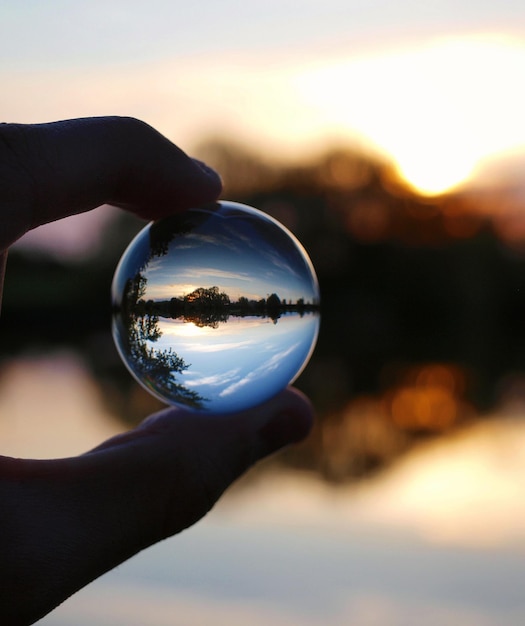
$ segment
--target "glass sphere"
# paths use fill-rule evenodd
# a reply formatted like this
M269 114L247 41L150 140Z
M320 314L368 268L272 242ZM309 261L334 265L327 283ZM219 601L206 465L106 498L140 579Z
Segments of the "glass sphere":
M112 284L113 334L118 351L133 376L156 397L169 404L219 413L245 409L267 400L296 379L310 358L316 342L320 321L318 284L313 267L303 247L289 231L273 218L256 209L235 202L221 201L212 205L196 208L149 224L133 239L118 264Z

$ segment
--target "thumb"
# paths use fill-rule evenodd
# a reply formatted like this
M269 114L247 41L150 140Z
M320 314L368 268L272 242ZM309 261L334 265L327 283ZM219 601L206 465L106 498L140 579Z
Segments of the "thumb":
M203 517L232 482L258 460L306 436L311 428L313 416L311 404L302 394L290 388L259 407L231 415L198 414L179 409L167 409L151 417L134 430L116 437L80 457L45 461L4 459L0 467L0 496L12 519L6 528L0 518L0 526L4 539L3 569L0 573L0 622L8 612L9 623L26 623L44 615L77 590L146 547L187 527ZM11 616L10 608L23 606L27 618Z
M140 501L140 510L126 512L125 518L135 520L142 529L142 537L149 537L148 544L174 534L194 523L206 514L226 489L252 465L282 448L306 438L313 424L313 409L308 399L296 389L289 388L260 406L234 414L212 415L179 409L167 409L151 416L134 430L111 439L86 455L106 474L105 485L112 483L111 491L118 490L122 495L131 490L135 496L121 499L128 507ZM138 501L136 496L139 491L143 494Z

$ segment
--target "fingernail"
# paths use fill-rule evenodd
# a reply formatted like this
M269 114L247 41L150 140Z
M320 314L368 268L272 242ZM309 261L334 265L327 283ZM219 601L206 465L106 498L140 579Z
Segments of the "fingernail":
M218 181L222 185L222 180L220 176L217 171L212 168L205 163L197 159L193 159L194 162L204 174L214 181Z

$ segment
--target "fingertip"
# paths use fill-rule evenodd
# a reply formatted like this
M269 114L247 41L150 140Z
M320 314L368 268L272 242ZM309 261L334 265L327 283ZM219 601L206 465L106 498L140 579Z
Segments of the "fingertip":
M192 160L202 173L206 176L207 182L210 186L216 193L217 197L221 193L223 186L222 180L219 174L216 170L209 166L204 162L194 158Z
M256 462L287 446L297 443L307 438L312 429L314 421L314 409L309 399L297 389L289 387L261 405L235 413L217 414L172 407L166 408L150 416L131 432L120 436L108 444L128 443L132 441L149 441L149 445L175 447L179 452L193 450L193 458L209 458L214 455L219 455L216 466L225 468L224 475L232 480Z
M120 207L130 210L146 220L157 220L193 208L213 203L218 199L222 191L222 180L217 172L205 164L193 158L178 155L180 160L175 168L167 160L163 165L163 171L159 168L155 175L157 178L155 187L147 185L147 194L141 196L142 190L136 191L134 195L135 201L130 203L115 203Z
M178 210L191 208L191 206L197 206L211 203L216 201L219 197L223 188L222 180L219 174L212 168L203 162L191 157L190 163L193 170L185 184L186 189L186 193L182 193L182 189L180 189L177 198Z

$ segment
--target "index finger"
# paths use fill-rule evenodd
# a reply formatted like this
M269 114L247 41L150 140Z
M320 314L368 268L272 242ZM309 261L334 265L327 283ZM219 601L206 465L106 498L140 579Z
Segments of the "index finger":
M150 126L133 118L104 117L70 120L41 124L0 124L0 249L4 249L31 228L70 215L86 211L105 203L121 206L147 219L156 219L198 204L215 201L221 192L221 180L214 171L189 156Z

